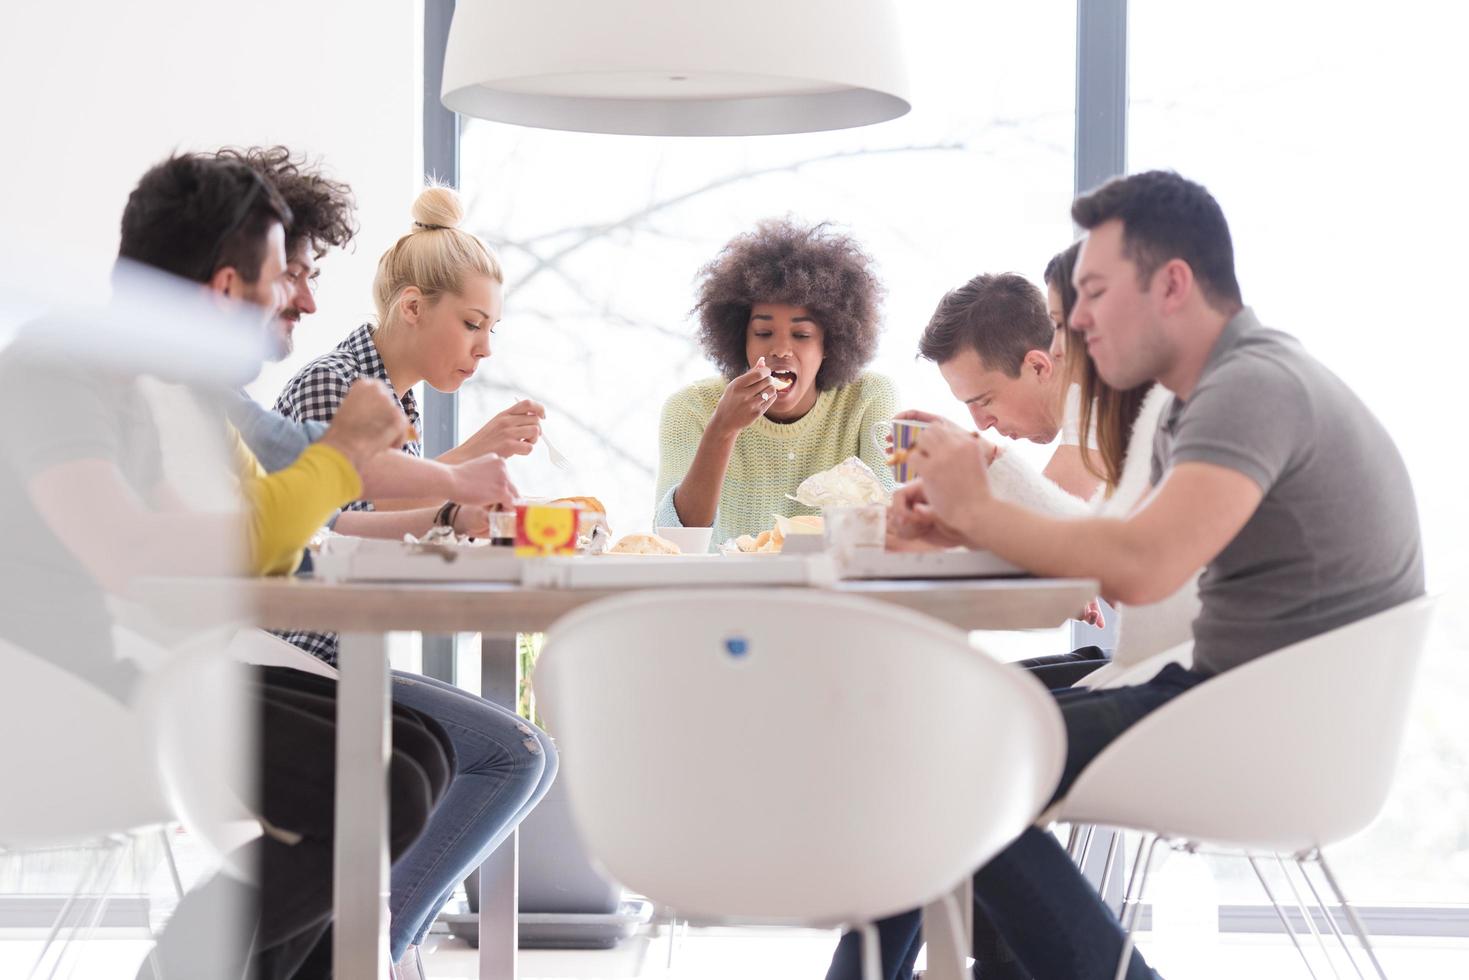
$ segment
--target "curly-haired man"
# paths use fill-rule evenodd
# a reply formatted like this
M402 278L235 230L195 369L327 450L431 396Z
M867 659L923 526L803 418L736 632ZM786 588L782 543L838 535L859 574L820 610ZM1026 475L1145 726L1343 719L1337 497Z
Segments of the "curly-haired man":
M315 312L314 290L319 271L316 263L331 248L344 248L356 234L355 202L349 185L328 178L304 157L296 156L285 146L226 148L214 154L221 159L232 159L245 163L267 180L281 195L291 210L293 220L286 239L287 266L286 283L290 291L289 305L274 322L275 357L281 360L292 352L294 331L301 317Z
M786 497L805 478L853 456L862 457L885 482L891 479L879 448L869 434L874 423L891 419L897 398L890 379L864 370L878 349L881 289L868 256L854 240L821 224L810 228L788 220L762 222L754 231L735 237L701 273L697 305L700 345L722 374L676 392L662 410L655 526L714 526L714 541L765 529L774 514L791 516L800 506Z

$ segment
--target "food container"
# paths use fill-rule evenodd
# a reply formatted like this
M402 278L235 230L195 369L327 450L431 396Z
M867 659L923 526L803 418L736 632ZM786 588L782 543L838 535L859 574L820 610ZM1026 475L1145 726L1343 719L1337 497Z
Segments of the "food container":
M513 510L500 510L489 512L489 535L491 545L512 547L516 545L518 514Z
M826 543L828 547L839 559L864 549L883 549L885 545L886 525L886 507L880 504L829 507L824 509Z
M656 528L658 536L677 545L682 553L689 556L709 553L713 527L676 527L666 526Z
M520 557L569 556L577 553L578 533L581 508L571 504L523 503L516 506L515 554Z

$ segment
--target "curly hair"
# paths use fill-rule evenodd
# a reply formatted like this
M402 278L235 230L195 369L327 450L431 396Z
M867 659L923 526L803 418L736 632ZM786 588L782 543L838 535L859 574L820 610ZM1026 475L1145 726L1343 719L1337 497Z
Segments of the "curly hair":
M749 370L747 359L747 331L752 307L758 303L777 303L805 307L823 329L824 358L814 384L821 391L852 383L876 354L880 332L879 311L883 290L872 267L873 261L853 238L831 230L824 222L808 228L789 220L767 220L729 242L714 260L700 270L697 302L693 312L699 316L698 338L702 349L729 380Z
M323 176L307 157L295 157L286 146L277 145L272 147L223 148L214 155L218 158L243 162L267 180L279 193L291 210L293 219L287 231L286 250L289 255L303 242L308 243L318 259L331 247L345 247L356 234L355 200L349 185Z

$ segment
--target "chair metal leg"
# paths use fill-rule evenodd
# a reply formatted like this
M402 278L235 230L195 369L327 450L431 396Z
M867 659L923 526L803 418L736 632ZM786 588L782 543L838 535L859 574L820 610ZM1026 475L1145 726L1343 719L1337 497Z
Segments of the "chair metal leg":
M1367 980L1337 921L1335 914L1323 899L1307 871L1307 860L1316 860L1315 856L1297 855L1295 860L1306 883L1315 901L1321 908L1329 927L1341 946L1348 961L1352 966L1359 980Z
M1148 841L1148 835L1144 834L1140 837L1135 855L1132 869L1124 893L1119 920L1125 929L1129 926L1133 912L1132 903L1136 889L1136 883L1141 869L1144 851Z
M89 941L93 935L104 913L113 884L126 856L127 849L124 844L114 840L110 845L108 858L104 862L99 884L100 893L96 895L94 907L84 928L80 922L73 926L70 936L62 953L56 960L48 976L48 980L54 980L66 958L68 948L74 947L78 940Z
M1134 944L1134 932L1138 913L1143 899L1155 849L1161 838L1144 834L1139 842L1137 855L1124 902L1124 940L1114 980L1125 980ZM1133 881L1137 882L1136 895L1133 895Z
M181 901L184 897L185 891L181 879L171 844L171 832L168 826L160 828L159 832L162 843L166 861L177 898Z
M1298 953L1312 978L1316 980L1317 975L1286 914L1276 897L1254 856L1246 853L1246 858L1255 872L1285 930L1287 935Z
M964 929L963 934L966 952L973 949L974 933L974 925L973 914L974 908L973 879L972 875L965 875L960 881L951 895L960 910Z
M1069 831L1066 847L1067 853L1075 862L1079 854L1078 847L1078 842L1080 838L1081 826L1076 824L1072 824Z
M882 980L880 937L876 925L872 923L863 924L861 929L862 945L862 972L863 980Z
M1290 873L1283 856L1277 853L1276 860L1285 881L1291 892L1297 907L1303 915L1307 927L1321 951L1325 962L1332 972L1333 976L1340 980L1340 974L1332 958L1321 930L1316 923L1313 909L1308 906Z
M922 942L927 951L927 968L924 974L930 980L958 980L969 977L968 955L973 943L966 929L959 896L960 889L949 889L922 909ZM964 887L965 900L972 902L969 890Z
M1320 866L1327 882L1345 913L1375 970L1381 980L1388 979L1372 947L1367 933L1355 911L1350 904L1331 871L1322 852L1317 850L1316 859Z
M1116 857L1119 851L1123 834L1120 829L1113 829L1105 860L1101 878L1098 885L1099 896L1105 904L1110 884L1110 880Z
M1096 830L1095 825L1088 825L1085 830L1082 841L1080 854L1077 863L1078 869L1084 873Z
M105 849L100 848L93 851L95 855L80 873L76 886L63 904L52 924L39 953L27 974L27 978L34 978L40 975L40 971L52 947L82 895L88 894L93 885L94 879L100 879L105 865Z
M133 839L118 843L107 876L103 882L90 919L80 937L80 943L84 946L92 941L104 917L120 872L132 848ZM71 971L75 971L75 963Z

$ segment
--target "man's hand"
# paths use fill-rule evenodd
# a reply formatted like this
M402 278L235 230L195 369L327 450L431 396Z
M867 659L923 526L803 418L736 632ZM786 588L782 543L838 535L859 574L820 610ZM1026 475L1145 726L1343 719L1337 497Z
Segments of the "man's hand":
M460 447L467 455L474 457L492 454L505 458L529 454L541 435L541 422L546 416L545 406L525 398L496 415L487 422Z
M921 553L947 550L947 546L927 539L902 537L892 525L890 518L885 537L884 550L888 552Z
M901 487L895 492L888 514L887 525L889 538L911 543L892 550L934 550L961 546L966 543L960 535L937 519L928 503L923 482L919 479Z
M992 464L1002 451L1001 445L984 438L981 434L963 429L949 419L919 410L906 410L895 414L894 421L921 421L931 428L940 428L952 432L964 432L972 438L978 440L982 448L987 465ZM890 433L887 437L887 451L890 456L893 452L892 437Z
M908 457L922 484L922 502L913 504L914 511L929 510L935 521L967 538L967 530L974 522L975 513L989 496L986 455L980 439L956 426L949 424L931 426L923 431Z
M386 384L375 379L359 378L352 385L339 406L331 425L320 441L342 452L360 474L369 459L381 451L400 448L408 439L409 423L400 405Z
M491 506L496 505L511 507L519 495L518 491L509 476L505 461L497 455L489 454L452 466L453 491L449 498L466 505Z
M949 420L941 416L919 410L904 410L894 415L894 420L901 420L922 422L928 425L941 424L954 425Z
M1105 619L1097 599L1093 599L1082 609L1077 619L1099 629L1105 628Z

